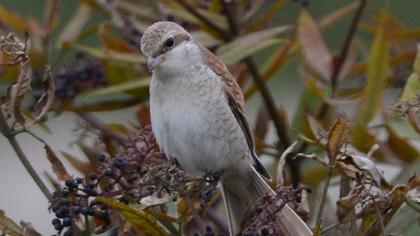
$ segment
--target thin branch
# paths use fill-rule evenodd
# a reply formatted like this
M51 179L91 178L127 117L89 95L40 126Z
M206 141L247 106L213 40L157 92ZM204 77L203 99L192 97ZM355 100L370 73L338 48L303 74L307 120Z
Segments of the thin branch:
M174 0L177 2L195 16L208 26L213 29L221 36L226 40L232 39L232 36L227 32L225 30L221 28L202 14L201 13L197 11L197 9L192 6L184 0Z
M206 213L209 220L213 222L223 233L227 234L229 233L229 229L227 224L220 218L212 207L209 207L205 208Z
M20 145L17 141L15 135L10 129L4 116L3 112L0 109L0 125L1 129L0 130L3 135L4 135L11 145L19 159L27 171L43 193L49 201L52 199L52 195L49 190L47 186L44 183L31 164L23 151L21 146Z
M344 63L345 62L354 36L357 29L358 24L360 20L364 9L366 5L367 0L360 0L360 2L356 12L353 18L350 28L346 37L345 42L341 50L339 57L338 57L335 65L333 71L331 78L331 84L332 96L334 96L338 85L338 78Z
M331 163L328 169L327 176L325 183L323 187L320 204L317 214L316 219L316 226L320 225L321 224L322 216L326 200L329 186L332 175L332 166Z
M126 144L126 137L109 129L108 127L99 120L89 113L85 112L77 112L78 115L90 124L95 128L101 131L101 133L105 136L113 139L119 143L120 145L125 146Z

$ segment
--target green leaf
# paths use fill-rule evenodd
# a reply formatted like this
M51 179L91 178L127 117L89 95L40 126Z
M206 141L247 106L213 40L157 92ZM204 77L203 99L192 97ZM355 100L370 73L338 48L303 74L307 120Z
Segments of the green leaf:
M411 75L410 75L408 79L405 87L400 99L403 100L407 100L416 98L417 95L420 95L420 45L418 45L417 48L417 55L415 61L414 60L413 71Z
M282 26L279 27L258 31L241 37L233 41L222 46L217 49L216 54L221 58L223 62L229 65L233 64L240 60L257 52L270 46L276 45L284 40L276 38L272 38L279 34L288 31L290 28L290 26Z
M101 203L106 205L117 211L126 218L126 219L131 225L138 235L151 235L158 236L162 235L163 236L168 235L166 231L159 225L155 218L154 218L145 211L137 210L119 202L115 200L102 197L97 197L96 200Z
M83 28L87 23L91 17L91 9L87 4L83 3L81 3L72 17L70 22L65 26L59 37L57 42L59 47L67 47L69 43L72 43L80 34Z
M390 57L389 53L390 49L390 41L387 34L386 27L386 15L385 13L376 33L375 39L371 48L370 53L369 64L367 78L367 84L363 92L364 95L354 123L352 135L353 143L357 148L363 151L368 151L372 145L368 142L373 140L366 140L368 133L365 127L368 122L376 115L381 105L387 76L389 69Z
M104 48L95 48L82 45L78 44L72 44L72 46L80 50L100 59L107 60L113 60L126 63L139 64L143 64L145 63L145 59L141 54L137 52L133 53L129 53L119 52L117 51Z
M117 84L109 86L109 87L97 89L92 91L90 91L84 94L84 98L85 102L88 102L88 100L95 99L102 97L106 97L112 95L113 95L124 92L128 92L134 90L148 88L150 84L150 79L146 78L139 78Z

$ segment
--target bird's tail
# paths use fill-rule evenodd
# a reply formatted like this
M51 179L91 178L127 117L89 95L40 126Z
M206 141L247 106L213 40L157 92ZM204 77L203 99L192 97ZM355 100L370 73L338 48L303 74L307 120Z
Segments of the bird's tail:
M243 174L244 176L233 178L232 177L226 178L222 181L223 184L222 189L229 220L230 235L237 235L241 230L241 221L249 206L249 204L255 201L264 194L268 192L275 193L260 175L254 168L252 168ZM281 224L283 235L307 236L312 235L311 231L303 220L287 205L285 205L279 214Z

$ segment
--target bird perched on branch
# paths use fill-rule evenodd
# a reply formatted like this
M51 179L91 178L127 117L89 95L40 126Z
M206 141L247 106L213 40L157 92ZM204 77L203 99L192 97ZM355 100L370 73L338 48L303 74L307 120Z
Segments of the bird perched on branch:
M194 41L189 33L176 23L162 21L154 24L145 31L141 40L141 50L147 58L148 69L153 73L150 89L150 103L152 130L161 149L169 158L175 158L187 173L195 175L218 172L223 174L221 179L223 194L229 218L230 234L235 235L241 231L240 224L249 204L272 189L266 183L264 178L270 179L269 174L262 165L255 152L253 135L244 113L245 102L242 92L235 79L224 64L211 52ZM280 214L285 235L312 235L311 231L292 209L285 205Z

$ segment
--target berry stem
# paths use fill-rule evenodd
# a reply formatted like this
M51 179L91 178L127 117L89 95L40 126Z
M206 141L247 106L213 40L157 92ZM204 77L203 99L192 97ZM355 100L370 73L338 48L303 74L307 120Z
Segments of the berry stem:
M49 190L35 170L29 161L16 139L16 134L12 131L8 125L3 113L0 110L0 132L4 135L11 145L19 159L27 171L43 193L50 202L52 198L52 195Z

